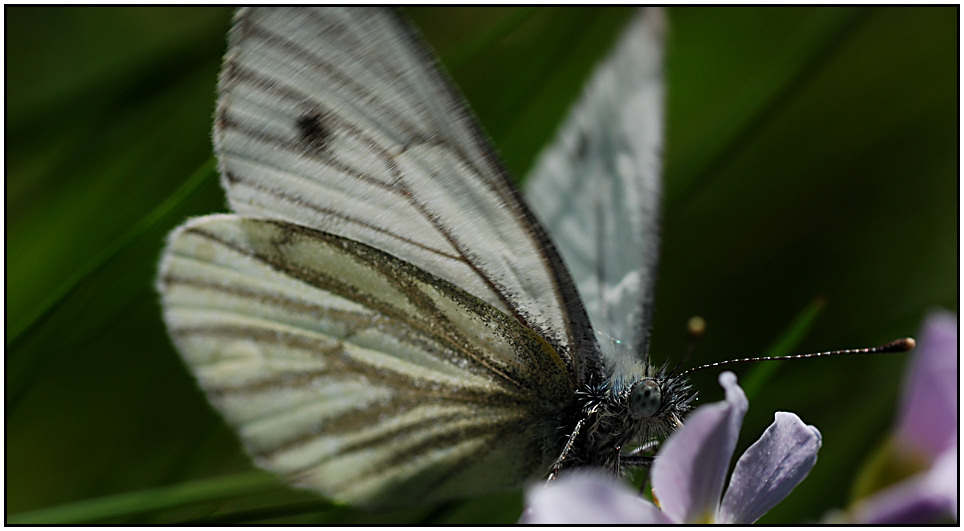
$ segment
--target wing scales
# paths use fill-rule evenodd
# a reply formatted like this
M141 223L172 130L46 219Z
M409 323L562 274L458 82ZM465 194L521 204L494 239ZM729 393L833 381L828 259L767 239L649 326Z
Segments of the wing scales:
M527 197L534 210L546 224L577 285L599 339L601 351L617 378L638 373L646 363L659 243L660 158L662 147L662 91L661 51L664 20L660 11L650 10L637 14L626 29L614 52L601 64L551 146L539 158L527 184Z
M377 247L453 283L521 321L544 337L572 369L578 382L596 367L595 343L589 332L588 320L559 257L519 197L463 103L434 65L434 58L397 16L382 10L253 10L241 10L232 31L221 82L214 141L231 207L240 214L281 219L339 235Z
M544 472L544 445L575 389L565 364L548 343L500 311L451 284L367 245L285 222L223 215L194 219L170 236L159 279L169 331L208 396L238 432L258 464L287 476L293 482L341 500L364 505L400 505L471 494L520 483L527 476Z

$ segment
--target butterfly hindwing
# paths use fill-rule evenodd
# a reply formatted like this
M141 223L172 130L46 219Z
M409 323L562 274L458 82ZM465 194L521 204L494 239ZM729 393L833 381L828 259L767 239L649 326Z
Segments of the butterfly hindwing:
M171 235L158 278L169 331L209 398L238 432L248 451L261 466L279 473L297 485L317 490L339 500L362 505L398 506L466 495L514 485L546 470L543 442L574 390L565 364L543 339L502 312L444 280L364 244L282 221L219 215L194 219Z

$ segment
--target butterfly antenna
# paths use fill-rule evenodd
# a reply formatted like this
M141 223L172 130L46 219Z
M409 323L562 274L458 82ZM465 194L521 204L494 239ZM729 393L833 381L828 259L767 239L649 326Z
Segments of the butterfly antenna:
M915 347L916 342L913 338L907 337L879 346L867 348L839 350L780 356L755 357L727 360L698 366L684 371L680 375L681 377L694 372L721 366L742 363L763 361L791 360L833 356L859 354L896 353L909 351Z
M687 363L692 355L698 340L704 335L706 328L706 322L701 316L692 316L687 322L687 339L683 355L680 361L680 365Z

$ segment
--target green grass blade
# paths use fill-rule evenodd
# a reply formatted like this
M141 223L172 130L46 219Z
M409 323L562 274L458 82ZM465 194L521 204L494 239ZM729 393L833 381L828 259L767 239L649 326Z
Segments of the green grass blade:
M515 9L497 24L487 31L462 44L446 53L442 58L442 62L447 65L450 69L455 70L461 67L466 63L485 53L498 42L517 29L537 12L537 8L529 6Z
M105 268L113 258L140 238L179 206L215 172L215 159L212 157L166 199L147 215L143 217L123 235L89 261L86 265L65 281L30 316L11 326L7 332L6 383L6 394L5 415L9 418L33 380L33 375L37 374L48 361L48 357L28 356L19 354L20 347L27 338L42 331L43 325L58 308L90 278Z
M825 304L825 299L818 297L805 307L790 323L766 350L766 356L780 356L792 354L813 327ZM757 363L741 381L741 386L750 401L754 398L785 361L770 361Z
M667 197L666 204L675 205L698 195L703 188L738 156L753 139L759 135L774 116L784 111L793 100L806 89L810 80L814 79L841 50L846 48L848 42L869 18L873 9L866 8L854 11L841 21L834 31L826 37L824 41L810 53L809 57L799 66L797 71L772 93L728 140L717 153L711 155L702 161L702 167L697 166L686 180L686 184Z
M215 172L216 160L212 157L207 161L169 197L151 212L142 218L122 236L96 256L69 278L29 315L12 326L7 332L7 348L12 347L27 333L44 322L45 318L88 277L103 268L110 259L140 237L179 205L211 175Z
M120 518L137 516L152 512L208 502L216 502L277 489L277 481L260 471L242 474L205 479L173 485L97 498L10 516L7 523L21 525L43 524L48 525L93 523L113 521Z

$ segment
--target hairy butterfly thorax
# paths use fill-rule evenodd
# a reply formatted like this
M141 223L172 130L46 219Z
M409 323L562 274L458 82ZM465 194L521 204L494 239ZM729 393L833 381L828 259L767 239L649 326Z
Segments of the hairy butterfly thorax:
M664 366L656 371L648 367L637 377L617 379L611 376L607 378L596 377L576 391L574 403L567 416L560 438L564 441L562 451L550 473L550 481L562 470L574 467L586 466L600 468L619 474L630 468L647 465L653 460L647 452L680 426L697 395L686 380Z

